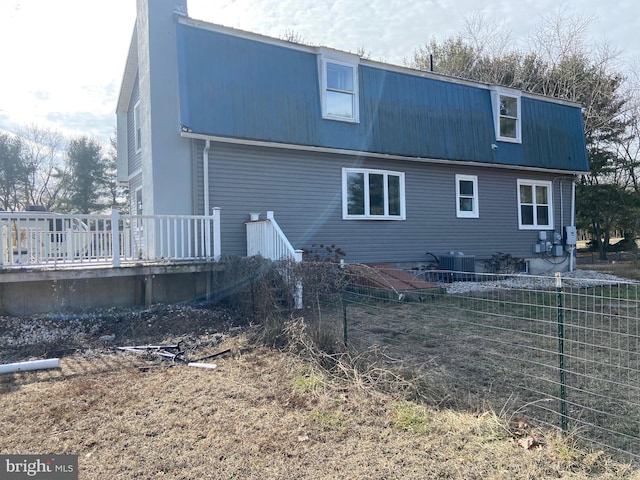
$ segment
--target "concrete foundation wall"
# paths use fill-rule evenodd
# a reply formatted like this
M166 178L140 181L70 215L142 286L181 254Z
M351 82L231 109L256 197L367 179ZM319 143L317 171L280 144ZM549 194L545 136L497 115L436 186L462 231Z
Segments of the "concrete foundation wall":
M212 277L218 269L217 264L202 264L180 267L172 266L72 271L13 273L5 273L0 276L0 313L5 315L22 316L50 312L60 312L69 310L147 305L155 303L175 303L211 297Z

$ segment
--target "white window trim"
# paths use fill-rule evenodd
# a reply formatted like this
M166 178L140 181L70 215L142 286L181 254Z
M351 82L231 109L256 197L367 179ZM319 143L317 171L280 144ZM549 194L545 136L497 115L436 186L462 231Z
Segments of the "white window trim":
M132 211L134 212L134 215L141 215L141 214L138 210L138 193L140 192L141 201L141 205L139 206L143 207L142 198L142 186L135 188L133 198L133 207Z
M134 147L135 153L139 153L142 148L141 123L140 100L134 106L133 114L134 128ZM139 129L140 131L140 138L138 134ZM139 120L139 116L140 118L140 123Z
M359 123L359 83L358 76L359 56L336 52L320 49L319 64L320 91L322 115L324 119L340 121L350 123ZM327 88L327 62L352 68L353 74L353 81L354 87L353 94L353 117L347 117L327 114L327 107L326 96Z
M478 177L474 175L455 174L456 202L456 216L459 218L479 218L478 182ZM460 209L460 199L461 195L460 188L460 181L471 181L473 184L473 190L474 194L472 198L473 204L472 211L464 211Z
M515 143L522 143L521 125L522 121L521 100L521 91L503 87L493 86L490 88L491 94L492 106L494 121L494 126L496 138L497 141ZM516 99L518 116L516 119L516 138L500 136L500 96L508 96Z
M550 181L537 180L521 179L517 179L517 196L519 229L524 230L549 230L554 228L553 207L553 183ZM532 186L534 190L533 195L533 205L534 225L523 225L522 220L522 213L520 195L520 189L521 185L525 185ZM548 224L542 225L537 222L537 217L535 193L535 186L543 186L547 187L548 196L549 222Z
M342 194L343 216L343 220L406 220L405 192L405 176L404 172L372 169L354 168L342 168ZM385 175L385 180L389 174L399 177L400 215L388 215L389 208L388 181L384 181L384 205L385 215L371 215L369 212L370 205L369 198L369 182L365 181L364 184L365 190L364 194L365 200L365 215L350 215L348 212L348 194L347 177L349 173L380 174Z

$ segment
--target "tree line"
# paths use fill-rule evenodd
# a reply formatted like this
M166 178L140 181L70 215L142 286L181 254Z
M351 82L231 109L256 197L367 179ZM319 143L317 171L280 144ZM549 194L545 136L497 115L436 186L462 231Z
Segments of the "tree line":
M125 206L124 196L126 192L116 184L116 155L115 138L111 139L108 147L104 148L98 140L85 136L69 138L56 131L32 125L23 128L15 135L0 131L0 208L6 211L24 211L33 206L43 207L49 211L86 214L106 211L113 205Z
M591 233L594 248L598 249L601 258L606 259L613 231L623 231L625 239L616 248L635 249L640 219L640 102L638 78L633 74L620 73L619 53L604 42L597 44L589 43L587 34L592 18L560 11L556 16L544 18L528 40L529 49L516 48L509 30L501 23L478 14L468 17L461 32L442 41L432 40L415 51L413 57L406 62L411 67L518 89L573 101L582 105L585 134L590 171L580 177L577 189L577 226Z

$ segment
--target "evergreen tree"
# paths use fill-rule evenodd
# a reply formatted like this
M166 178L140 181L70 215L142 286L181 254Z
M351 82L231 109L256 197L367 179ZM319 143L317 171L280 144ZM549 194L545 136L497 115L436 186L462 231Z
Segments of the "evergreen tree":
M69 212L86 214L99 212L104 210L112 204L109 195L109 178L107 174L108 164L108 159L102 155L102 148L98 142L86 136L81 136L70 141L67 151L67 173L63 179L64 195L60 204L60 210Z
M7 211L12 210L22 210L25 206L24 198L22 195L27 171L22 152L22 143L19 137L15 137L0 131L0 208Z

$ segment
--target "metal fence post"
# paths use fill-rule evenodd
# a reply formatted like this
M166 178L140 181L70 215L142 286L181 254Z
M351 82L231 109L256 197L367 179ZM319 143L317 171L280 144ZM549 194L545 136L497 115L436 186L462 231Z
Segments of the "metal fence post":
M344 346L347 347L348 341L348 335L347 314L347 302L345 297L345 293L343 291L342 295L343 315L343 336Z
M564 362L564 327L563 308L562 285L560 272L555 273L557 300L558 342L559 367L560 377L560 402L561 424L562 432L566 435L568 431L567 416L566 387L566 372Z

